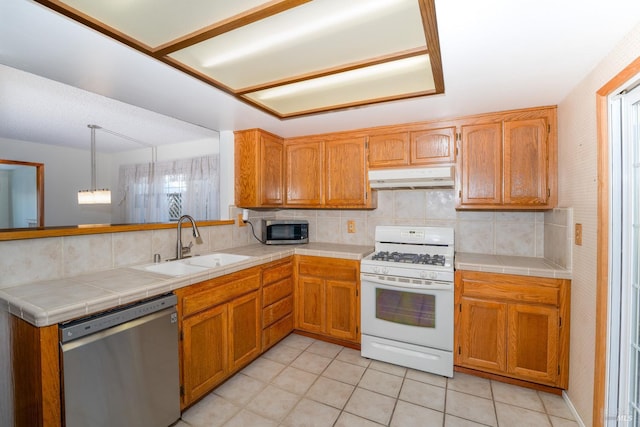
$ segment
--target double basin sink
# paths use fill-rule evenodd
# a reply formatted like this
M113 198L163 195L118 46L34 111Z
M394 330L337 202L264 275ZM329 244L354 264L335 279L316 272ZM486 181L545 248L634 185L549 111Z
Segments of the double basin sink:
M247 260L250 256L225 253L214 253L206 255L197 255L192 257L158 263L135 266L132 268L175 277L202 272L211 269L223 267Z

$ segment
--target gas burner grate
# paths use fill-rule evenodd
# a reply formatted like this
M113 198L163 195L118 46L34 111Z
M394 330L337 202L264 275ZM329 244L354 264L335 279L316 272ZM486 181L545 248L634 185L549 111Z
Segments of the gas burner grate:
M445 266L445 255L440 255L420 254L382 251L374 254L371 259L377 261L404 263L415 264Z

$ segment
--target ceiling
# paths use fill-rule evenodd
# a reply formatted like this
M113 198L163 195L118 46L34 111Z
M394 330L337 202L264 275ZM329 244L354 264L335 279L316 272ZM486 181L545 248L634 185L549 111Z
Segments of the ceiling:
M0 117L0 138L88 148L88 124L93 124L150 144L178 143L208 137L211 130L222 131L259 127L286 137L433 119L559 103L640 20L640 3L636 0L518 0L435 0L445 90L444 94L398 100L293 118L280 119L192 76L29 0L0 0L0 65ZM98 140L98 151L115 151L138 148L113 136L112 141Z

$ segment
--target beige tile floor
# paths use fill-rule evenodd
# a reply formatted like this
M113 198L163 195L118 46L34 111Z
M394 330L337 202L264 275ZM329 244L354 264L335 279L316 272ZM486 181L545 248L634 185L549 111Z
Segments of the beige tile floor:
M519 427L578 427L571 413L561 396L545 393L458 373L452 379L364 358L355 350L298 335L292 334L182 414L182 418L174 427L299 427L377 427L381 426L404 427L470 427L474 426Z

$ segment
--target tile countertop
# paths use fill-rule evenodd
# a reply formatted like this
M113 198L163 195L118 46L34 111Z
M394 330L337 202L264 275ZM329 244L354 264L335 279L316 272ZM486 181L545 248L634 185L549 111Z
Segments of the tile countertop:
M462 270L479 271L486 272L510 274L528 276L567 279L572 279L571 271L554 264L544 258L515 256L493 255L470 253L464 253L456 252L455 257L455 270Z
M92 273L73 277L22 284L0 290L0 308L38 327L43 327L85 316L150 297L167 293L179 288L255 266L263 264L296 254L359 260L373 251L373 247L324 243L311 243L303 245L295 245L267 246L258 244L216 251L220 252L251 256L253 258L221 268L210 269L202 272L176 277L159 274L126 267Z

